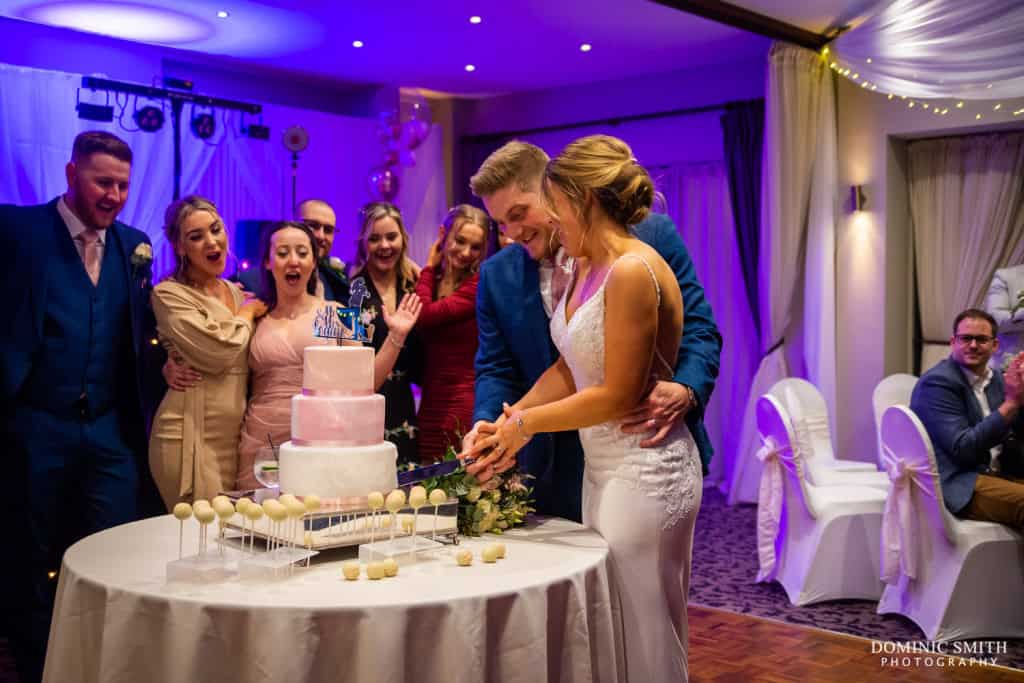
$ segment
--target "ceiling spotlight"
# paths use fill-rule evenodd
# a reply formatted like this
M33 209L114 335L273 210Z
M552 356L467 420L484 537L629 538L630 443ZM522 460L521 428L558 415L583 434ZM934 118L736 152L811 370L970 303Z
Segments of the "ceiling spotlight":
M474 72L476 69L475 65L471 64L468 64L464 67L467 72Z
M354 40L352 44L353 48L362 48L364 45L363 41L359 40Z
M216 130L216 124L214 116L209 113L204 113L193 116L190 125L192 131L197 138L201 140L206 140L212 137Z
M224 10L221 10L217 12L217 17L221 19L225 19L229 17L229 12L228 12Z
M583 52L588 52L592 50L592 45L588 43L585 43L581 44L579 49Z
M482 22L482 18L479 16L474 15L469 18L469 22L472 24L479 24Z
M133 117L140 129L145 132L156 132L162 128L165 119L163 111L159 108L151 105L148 105L134 112Z

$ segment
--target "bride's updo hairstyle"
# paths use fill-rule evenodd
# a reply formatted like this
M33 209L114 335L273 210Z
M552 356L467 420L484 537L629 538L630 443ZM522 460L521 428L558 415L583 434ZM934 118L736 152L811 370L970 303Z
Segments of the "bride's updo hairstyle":
M591 218L585 209L589 192L611 219L620 225L628 227L635 226L649 215L655 196L655 188L650 175L635 159L628 144L617 138L605 135L594 135L581 138L571 143L547 164L542 191L548 204L552 204L550 193L551 186L557 186L566 196L584 225L590 225Z

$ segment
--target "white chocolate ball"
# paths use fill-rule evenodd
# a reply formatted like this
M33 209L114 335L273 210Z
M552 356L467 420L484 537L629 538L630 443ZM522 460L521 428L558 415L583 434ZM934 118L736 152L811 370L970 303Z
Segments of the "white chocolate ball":
M378 526L383 529L389 529L392 524L391 518L389 516L385 516L378 520Z
M302 517L306 512L306 508L304 504L296 499L294 498L283 503L287 517L295 519Z
M243 497L238 500L236 504L236 508L240 513L245 514L246 509L253 504L251 500L247 497Z
M347 561L342 564L342 572L343 576L346 580L353 581L357 580L360 576L361 568L359 562L355 560Z
M431 491L429 495L429 501L431 505L438 506L447 502L447 494L442 488L436 488Z
M399 566L397 562L392 558L387 558L382 562L386 577L393 577L397 576L399 570Z
M194 508L194 515L199 522L204 525L208 524L214 521L216 515L213 509L208 505Z
M389 493L385 500L385 506L388 511L392 513L396 512L404 507L406 500L405 492L400 489L395 489Z
M224 495L219 495L214 497L211 501L212 506L215 510L219 501L231 503L230 499Z
M193 510L192 506L188 503L184 502L179 502L173 507L173 516L180 521L184 521L188 519L192 516Z
M386 576L386 572L384 562L378 561L374 561L367 564L366 572L369 579L374 580L378 580L383 578Z
M486 563L494 563L498 558L498 548L492 544L486 546L481 553L482 560Z
M264 515L264 510L262 506L251 502L245 509L243 513L250 520L254 522L260 520Z
M426 504L427 500L427 494L426 489L422 486L417 485L410 489L409 496L409 503L412 508L417 509Z
M317 495L311 494L306 496L305 495L303 502L307 511L312 512L319 510L321 506L321 500Z
M461 549L456 552L455 557L456 561L459 566L471 566L473 558L472 551L468 549Z
M225 497L220 497L224 500L215 500L213 507L214 513L222 520L230 519L234 515L235 509L231 502Z
M283 504L282 504L277 500L271 499L263 502L263 509L268 518L276 522L284 520L287 516L287 512Z
M498 552L498 556L497 554L498 559L504 559L506 556L506 545L503 543L495 543L494 545Z
M192 504L193 508L206 507L211 507L209 501L205 499L197 499Z
M367 501L368 507L372 510L376 510L384 507L385 501L384 494L378 491L374 491L368 494Z
M291 501L297 501L297 499L294 495L289 493L285 493L278 496L277 500L284 505L286 505Z

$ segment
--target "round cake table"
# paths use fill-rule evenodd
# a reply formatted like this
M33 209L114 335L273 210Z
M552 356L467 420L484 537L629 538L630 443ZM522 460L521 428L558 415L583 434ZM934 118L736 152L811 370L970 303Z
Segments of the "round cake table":
M621 681L621 638L609 586L607 545L595 532L563 519L544 519L500 537L464 538L458 547L474 550L473 565L459 568L450 545L429 559L403 567L396 578L350 582L341 578L341 561L351 554L300 569L285 579L255 582L235 579L209 584L168 583L165 577L166 561L177 559L179 523L170 515L116 527L81 540L64 554L43 679L53 683L84 681L110 683L348 681L480 682ZM494 565L481 562L480 550L497 539L507 544L508 556ZM196 523L186 523L186 555L196 549Z

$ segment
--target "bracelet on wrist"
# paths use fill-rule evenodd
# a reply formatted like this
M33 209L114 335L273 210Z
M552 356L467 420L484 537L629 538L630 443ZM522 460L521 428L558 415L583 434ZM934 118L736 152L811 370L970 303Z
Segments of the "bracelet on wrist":
M393 335L387 334L386 340L391 344L399 349L404 349L404 339L401 343L395 339Z
M524 413L526 412L521 410L514 413L511 418L515 425L517 432L524 442L529 441L533 436L527 432L524 421Z

